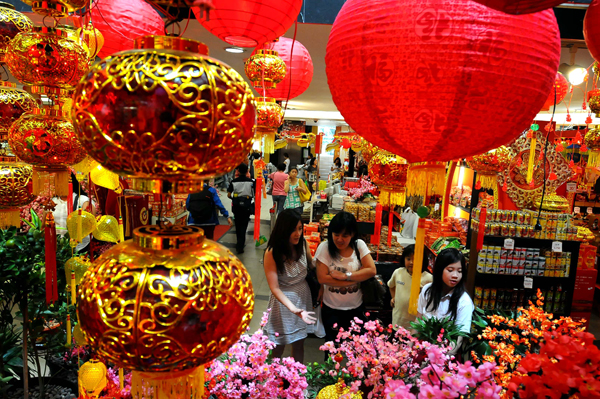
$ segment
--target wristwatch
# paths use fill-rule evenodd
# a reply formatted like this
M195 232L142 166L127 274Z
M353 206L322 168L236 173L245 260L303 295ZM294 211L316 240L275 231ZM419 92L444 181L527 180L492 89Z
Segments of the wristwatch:
M352 274L352 272L347 272L345 273L346 277L346 281L350 281Z

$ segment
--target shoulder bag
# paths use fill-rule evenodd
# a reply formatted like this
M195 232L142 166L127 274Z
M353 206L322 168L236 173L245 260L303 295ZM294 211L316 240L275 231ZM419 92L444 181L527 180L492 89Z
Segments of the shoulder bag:
M310 200L311 198L311 194L306 185L302 179L299 179L300 183L299 184L306 190L306 194L301 191L298 192L299 196L301 202L304 203Z

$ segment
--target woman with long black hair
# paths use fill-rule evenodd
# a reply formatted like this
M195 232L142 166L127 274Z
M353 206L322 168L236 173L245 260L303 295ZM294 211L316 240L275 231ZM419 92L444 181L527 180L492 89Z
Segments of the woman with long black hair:
M265 328L270 339L277 344L273 352L273 357L282 357L285 345L292 344L292 357L302 364L304 357L304 341L307 336L307 324L313 324L317 321L312 310L312 301L310 289L306 281L308 267L312 264L312 260L308 245L303 236L303 226L301 218L293 209L286 209L281 212L278 217L267 246L264 257L264 269L271 294L268 306L271 310L268 322Z

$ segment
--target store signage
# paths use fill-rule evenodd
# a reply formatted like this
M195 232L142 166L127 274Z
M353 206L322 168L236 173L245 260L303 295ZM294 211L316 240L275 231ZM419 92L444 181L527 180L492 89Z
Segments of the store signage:
M566 184L566 191L569 193L575 193L577 190L577 184L574 182L570 182Z
M508 238L504 240L504 248L507 249L514 249L514 240L509 238Z
M552 251L555 252L562 252L562 242L560 241L553 241L552 244Z
M533 278L532 278L525 276L524 279L524 288L527 289L532 289L533 287Z

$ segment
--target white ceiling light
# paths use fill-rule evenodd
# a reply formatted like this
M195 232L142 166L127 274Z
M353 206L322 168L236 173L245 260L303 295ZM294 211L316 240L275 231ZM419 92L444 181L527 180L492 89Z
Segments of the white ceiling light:
M567 79L572 85L577 86L584 82L588 74L587 69L575 64L575 59L578 48L577 46L573 46L569 48L570 56L570 64L560 64L559 70Z
M238 47L226 47L225 50L226 51L230 53L234 53L237 54L242 53L246 50L244 48Z

